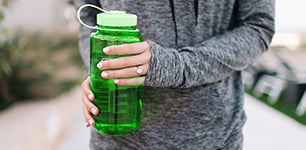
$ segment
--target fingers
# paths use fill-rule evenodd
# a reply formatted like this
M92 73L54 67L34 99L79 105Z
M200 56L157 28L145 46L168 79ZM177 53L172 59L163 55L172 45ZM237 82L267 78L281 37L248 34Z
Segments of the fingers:
M142 65L137 67L132 67L126 68L115 70L107 70L102 72L101 75L104 79L119 78L124 78L140 76L146 75L146 74L148 70L149 66L148 64L144 64L146 65Z
M114 83L117 85L142 85L144 83L145 79L145 77L134 77L136 78L124 79L118 79L114 80Z
M114 79L115 84L120 85L140 85L144 83L145 77L148 71L150 63L151 56L150 47L147 42L143 42L139 43L131 44L126 44L114 46L110 46L103 49L104 53L108 55L125 55L125 57L121 57L113 59L104 59L96 65L102 71L101 76L106 79Z
M93 115L97 115L98 113L98 109L94 104L93 106L92 102L94 98L94 94L91 92L90 87L90 78L88 77L83 81L82 86L83 93L82 94L82 101L84 106L83 107L83 114L85 119L86 125L86 127L93 126L94 124L94 120L91 116L91 114Z
M90 99L88 99L88 97L84 95L82 97L84 106L86 106L86 110L89 110L87 111L94 115L97 115L98 113L98 108L92 103Z
M91 114L96 115L98 114L98 109L89 101L85 95L82 96L83 102L83 114L85 119L85 123L86 127L88 127L93 126L95 122L94 120L91 116Z
M87 110L85 106L83 108L83 113L85 120L85 126L87 127L94 126L95 122L93 118L92 118L90 114Z
M129 56L125 57L122 57L114 59L105 59L98 64L97 67L102 70L117 69L125 68L128 67L137 66L149 63L151 55L150 52L145 52L138 55Z
M108 55L119 55L134 54L138 54L142 53L148 49L149 49L149 44L146 42L139 42L141 43L127 44L120 45L114 46L110 46L103 49L103 52Z
M94 94L91 92L90 87L90 77L88 76L83 82L81 86L83 91L83 94L87 96L87 97L91 102L94 98Z

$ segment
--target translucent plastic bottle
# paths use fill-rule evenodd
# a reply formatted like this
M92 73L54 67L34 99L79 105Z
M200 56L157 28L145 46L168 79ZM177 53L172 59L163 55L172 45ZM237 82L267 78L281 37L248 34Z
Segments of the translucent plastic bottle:
M114 84L114 79L103 79L101 76L101 70L97 68L97 64L101 61L102 58L111 59L126 56L110 56L103 53L103 48L107 46L141 42L142 40L142 36L136 27L137 23L137 16L120 11L107 11L109 12L97 14L97 20L98 28L97 32L91 34L90 39L90 87L95 96L93 103L99 108L99 114L93 117L95 120L95 125L93 128L98 132L111 135L122 135L134 132L138 129L141 123L141 111L142 105L141 100L142 86L119 86Z

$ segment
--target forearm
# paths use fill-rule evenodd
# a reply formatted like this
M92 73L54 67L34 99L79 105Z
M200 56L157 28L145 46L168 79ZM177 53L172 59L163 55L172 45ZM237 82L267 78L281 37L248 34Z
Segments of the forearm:
M151 63L145 83L146 86L161 87L188 87L212 83L223 79L235 71L241 70L248 66L252 61L268 49L268 47L274 33L274 1L247 1L241 1L237 12L238 14L235 23L235 27L231 30L219 35L213 37L193 47L186 47L179 49L166 49L151 41L150 43L152 54Z

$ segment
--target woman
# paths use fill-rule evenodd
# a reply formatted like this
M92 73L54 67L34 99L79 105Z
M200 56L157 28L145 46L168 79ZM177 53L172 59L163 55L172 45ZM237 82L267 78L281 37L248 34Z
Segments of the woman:
M92 131L90 145L91 149L185 149L197 149L211 150L215 149L234 150L242 149L243 140L242 129L246 119L243 107L243 88L241 76L241 71L249 65L257 57L267 50L274 33L274 0L220 0L216 1L210 0L128 0L75 0L77 7L87 3L96 5L107 10L123 10L138 15L138 26L146 41L141 43L107 47L104 51L107 55L122 54L125 50L134 55L127 58L103 61L97 67L104 71L103 79L115 78L117 85L144 84L142 124L139 130L135 133L119 137L107 136ZM99 110L92 103L94 96L89 88L89 77L82 84L83 93L84 113L87 127L95 124L91 116L97 114ZM89 71L89 35L92 31L81 26L80 35L80 47L85 66ZM88 9L83 14L82 18L88 23L95 24L96 11ZM136 76L138 72L142 75L138 78L128 79L122 78Z

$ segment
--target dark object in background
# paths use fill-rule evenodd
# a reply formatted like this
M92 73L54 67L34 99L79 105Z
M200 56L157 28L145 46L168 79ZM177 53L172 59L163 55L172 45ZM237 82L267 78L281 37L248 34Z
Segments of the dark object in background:
M291 51L287 49L271 49L260 58L253 64L247 68L244 72L244 81L246 92L252 95L269 106L285 114L291 118L294 119L304 125L306 125L306 64L305 60L306 56L306 51ZM273 93L273 89L282 89L278 96ZM275 80L271 80L275 78L279 79L279 81ZM279 83L283 82L283 84Z
M306 89L306 83L299 83L295 81L288 81L286 88L284 90L284 96L283 98L284 104L294 108L296 108L298 104L299 104L302 97Z

